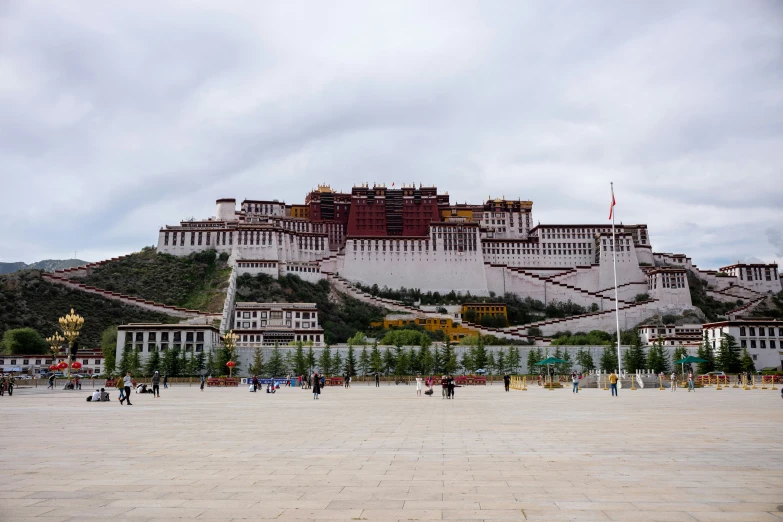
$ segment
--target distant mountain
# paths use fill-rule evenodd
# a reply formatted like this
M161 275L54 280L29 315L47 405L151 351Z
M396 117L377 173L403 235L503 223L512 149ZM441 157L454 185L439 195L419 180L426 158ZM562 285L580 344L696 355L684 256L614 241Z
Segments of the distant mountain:
M21 262L4 263L0 262L0 275L11 273L21 270L28 269L36 269L48 272L52 272L56 270L80 266L87 264L87 262L79 259L53 260L49 259L28 264Z

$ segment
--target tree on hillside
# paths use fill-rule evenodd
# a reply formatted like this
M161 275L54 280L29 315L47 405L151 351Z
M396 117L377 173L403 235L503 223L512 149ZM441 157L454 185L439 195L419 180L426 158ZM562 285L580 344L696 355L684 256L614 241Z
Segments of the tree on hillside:
M107 375L111 375L115 372L116 362L117 326L110 326L104 330L101 336L101 343L100 345L103 356L103 373Z
M0 346L2 346L2 353L11 355L16 354L45 354L50 353L49 345L37 331L32 328L18 328L7 330L4 334Z
M699 348L697 353L698 357L703 359L707 362L702 363L698 363L698 371L701 375L715 370L715 359L714 352L707 337L707 333L705 330L703 341Z
M362 376L368 375L370 368L370 357L367 350L367 346L364 346L359 356L358 364L359 370Z
M348 339L347 342L348 346L351 347L361 345L365 342L366 335L362 331L357 331L355 335Z
M742 357L740 361L740 365L741 371L746 372L755 372L755 364L752 358L748 353L746 348L743 348L743 353Z
M729 334L724 334L721 340L719 353L716 361L716 365L718 369L727 373L737 373L741 367L741 355L735 337Z
M610 372L618 370L618 361L617 356L616 347L612 346L606 346L603 351L600 361L600 365L602 370Z
M250 375L263 375L264 367L264 359L262 351L260 347L256 346L253 353L253 361L249 367L249 371Z

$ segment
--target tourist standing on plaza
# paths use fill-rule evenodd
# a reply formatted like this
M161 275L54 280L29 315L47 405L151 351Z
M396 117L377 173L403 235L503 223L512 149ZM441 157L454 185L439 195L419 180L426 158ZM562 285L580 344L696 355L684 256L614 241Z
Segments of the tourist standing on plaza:
M206 376L205 378L202 374L201 379L201 383L199 386L200 389L201 387L201 391L204 391L204 384L206 384Z
M416 395L417 397L421 396L422 390L422 379L420 374L417 374L416 379Z
M314 375L313 382L313 390L314 400L317 400L321 390L321 386L319 377L317 373L317 371Z
M509 392L510 386L510 375L507 373L505 373L503 378L505 391L508 392Z
M454 399L455 395L455 382L453 376L449 375L448 378L448 398L450 399Z
M257 392L257 390L259 386L259 380L257 376L255 375L253 375L252 380L252 384L253 392Z
M671 386L671 390L672 392L676 391L677 387L677 377L676 372L673 371L670 377Z
M167 389L168 387L168 376L166 375L164 375L163 379L163 383L164 389Z
M572 393L577 393L578 395L579 389L579 377L578 375L574 370L571 375L572 383Z
M693 379L693 372L689 370L688 377L688 392L695 391Z
M611 391L611 395L617 397L618 393L617 387L618 377L613 370L609 377Z
M160 397L160 376L158 371L155 371L152 377L152 385L153 397L158 398Z
M380 385L380 374L381 373L377 372L375 374L375 381L376 387L379 387Z
M130 396L132 384L132 380L130 371L129 370L123 380L124 392L124 398L120 400L121 405L125 399L127 401L127 405L132 405L130 401Z
M447 376L443 375L441 380L442 392L442 398L445 399L447 398L448 388L448 381Z

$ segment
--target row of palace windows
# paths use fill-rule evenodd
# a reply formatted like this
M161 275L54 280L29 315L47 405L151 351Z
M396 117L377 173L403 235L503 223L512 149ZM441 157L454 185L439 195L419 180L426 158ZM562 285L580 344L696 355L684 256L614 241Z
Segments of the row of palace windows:
M148 332L148 341L158 341L167 342L172 339L175 342L182 341L182 332L178 331L173 332ZM200 342L204 342L204 332L185 332L185 342L193 342L195 336L195 341ZM144 332L135 332L135 342L143 342L144 338ZM125 338L128 343L132 342L134 339L134 332L127 332ZM158 333L161 335L158 337Z
M767 336L771 337L775 336L775 327L769 327L765 329L765 327L758 327L758 336L761 337ZM749 332L749 336L756 336L756 327L748 327L747 330ZM746 336L746 327L740 327L740 336ZM783 338L783 328L778 328L778 336Z

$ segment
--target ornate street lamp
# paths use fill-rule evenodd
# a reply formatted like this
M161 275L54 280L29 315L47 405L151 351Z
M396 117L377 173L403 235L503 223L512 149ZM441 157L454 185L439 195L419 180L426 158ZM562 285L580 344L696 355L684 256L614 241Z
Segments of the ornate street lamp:
M233 357L233 352L236 347L236 344L239 338L239 336L233 333L233 330L230 330L224 337L224 348L228 351L229 355L229 360L227 364L229 368L231 378L232 374L233 368L237 364L232 361Z
M50 350L52 351L53 361L57 358L57 355L61 349L61 345L65 342L65 338L60 335L59 332L55 332L52 336L45 339L50 346Z
M84 318L75 313L74 309L72 308L70 313L63 317L59 318L59 323L65 338L68 342L67 351L67 363L65 368L67 372L66 378L70 378L70 374L71 352L73 344L78 337L81 329L84 323Z

